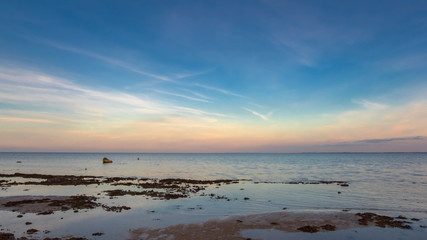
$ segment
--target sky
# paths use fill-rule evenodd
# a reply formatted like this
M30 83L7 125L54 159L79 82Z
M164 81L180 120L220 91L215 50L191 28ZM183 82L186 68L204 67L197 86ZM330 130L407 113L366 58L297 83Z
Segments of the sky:
M0 151L107 152L418 152L427 150L427 1L285 1L254 0L158 1L27 1L2 1L0 5Z

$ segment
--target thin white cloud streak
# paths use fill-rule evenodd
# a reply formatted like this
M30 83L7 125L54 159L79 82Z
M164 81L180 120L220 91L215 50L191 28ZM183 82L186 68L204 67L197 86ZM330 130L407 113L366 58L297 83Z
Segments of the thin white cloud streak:
M62 114L59 116L55 116L54 113L47 111L22 110L0 110L0 116L8 116L9 118L24 119L43 119L44 121L48 121L54 123L65 123L67 122L72 124L74 123L79 124L86 123L97 123L98 121L96 118L105 116L105 112L99 109L92 109L85 107L95 112L84 111L80 112L86 116L83 118L78 116L74 116L74 119L67 117L67 114Z
M97 59L112 65L117 66L130 71L149 77L159 80L169 82L175 82L175 80L169 77L152 73L138 69L134 67L130 64L117 59L112 58L100 55L89 51L76 48L57 43L52 41L44 40L43 41L44 43L48 45L59 49L64 50Z
M0 84L2 88L0 92L0 99L3 101L11 100L16 101L21 101L50 102L55 103L59 102L66 103L74 103L82 100L82 106L87 106L83 101L102 100L117 104L123 104L134 107L143 108L157 112L156 109L162 109L156 104L125 93L111 91L106 93L82 87L75 84L70 81L20 69L11 70L0 68L0 79L4 81L21 84L22 85L10 84Z
M192 72L190 73L176 74L176 79L183 79L192 77L197 76L203 75L208 73L212 71L214 69L207 69L207 70Z
M48 113L53 117L64 114L71 120L76 118L88 120L88 123L95 120L110 121L130 121L139 119L149 115L164 116L182 116L187 117L192 116L210 116L225 117L225 115L213 112L204 111L197 109L185 107L165 102L158 99L151 99L145 96L140 97L125 93L116 91L108 90L102 92L78 85L69 80L53 77L42 73L20 69L0 68L0 102L17 106L32 111L35 109ZM21 118L28 118L24 114ZM4 117L14 117L9 115Z
M365 108L369 110L384 110L388 108L389 107L388 105L375 102L370 101L365 99L360 99L362 100L353 100L351 101L357 104L361 105Z
M262 119L267 121L268 120L269 120L267 116L257 112L253 110L246 108L242 108L256 116L261 118Z
M228 95L237 97L242 98L247 98L247 97L230 91L223 89L214 87L201 84L194 84L195 86L206 89L215 91Z
M173 93L165 91L154 89L152 89L150 90L161 94L163 94L178 97L194 101L209 103L211 103L212 102L204 99L198 98L197 98L181 94Z
M200 116L211 115L209 116L224 117L228 117L228 115L214 112L208 112L201 110L187 107L177 106L173 108L176 109L174 110L181 112L187 113Z
M213 100L212 98L202 94L198 92L183 88L179 88L179 89L190 93L200 98L202 98L208 100Z
M44 119L27 118L11 117L4 117L0 116L0 121L9 122L26 122L41 123L45 123L52 124L57 123L57 122Z

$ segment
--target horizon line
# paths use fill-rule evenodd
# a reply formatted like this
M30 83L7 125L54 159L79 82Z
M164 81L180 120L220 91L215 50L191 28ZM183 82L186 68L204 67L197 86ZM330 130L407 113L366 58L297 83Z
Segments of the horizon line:
M0 153L48 153L79 154L135 154L351 154L381 154L402 153L406 154L423 153L427 153L427 152L415 151L410 151L406 152L402 151L374 152L376 151L368 152L96 152L84 151L80 152L76 151L77 152L69 151L0 151Z

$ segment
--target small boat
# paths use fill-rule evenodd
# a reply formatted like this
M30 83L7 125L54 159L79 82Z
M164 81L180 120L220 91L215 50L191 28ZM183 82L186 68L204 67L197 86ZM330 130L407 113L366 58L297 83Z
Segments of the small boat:
M103 163L112 163L113 161L105 157L103 159Z

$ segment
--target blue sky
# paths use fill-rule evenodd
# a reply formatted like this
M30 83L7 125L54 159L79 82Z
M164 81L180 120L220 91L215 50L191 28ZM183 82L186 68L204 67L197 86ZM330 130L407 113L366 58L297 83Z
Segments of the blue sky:
M420 151L426 147L427 97L427 3L422 1L255 1L10 1L2 3L0 10L0 118L4 133L0 145L1 150L92 151L261 151L285 152L313 151ZM130 144L138 139L149 139L151 144ZM395 139L391 141L365 141L371 139ZM98 144L91 144L82 139L91 139ZM27 139L42 139L39 144ZM48 144L56 139L58 144Z

